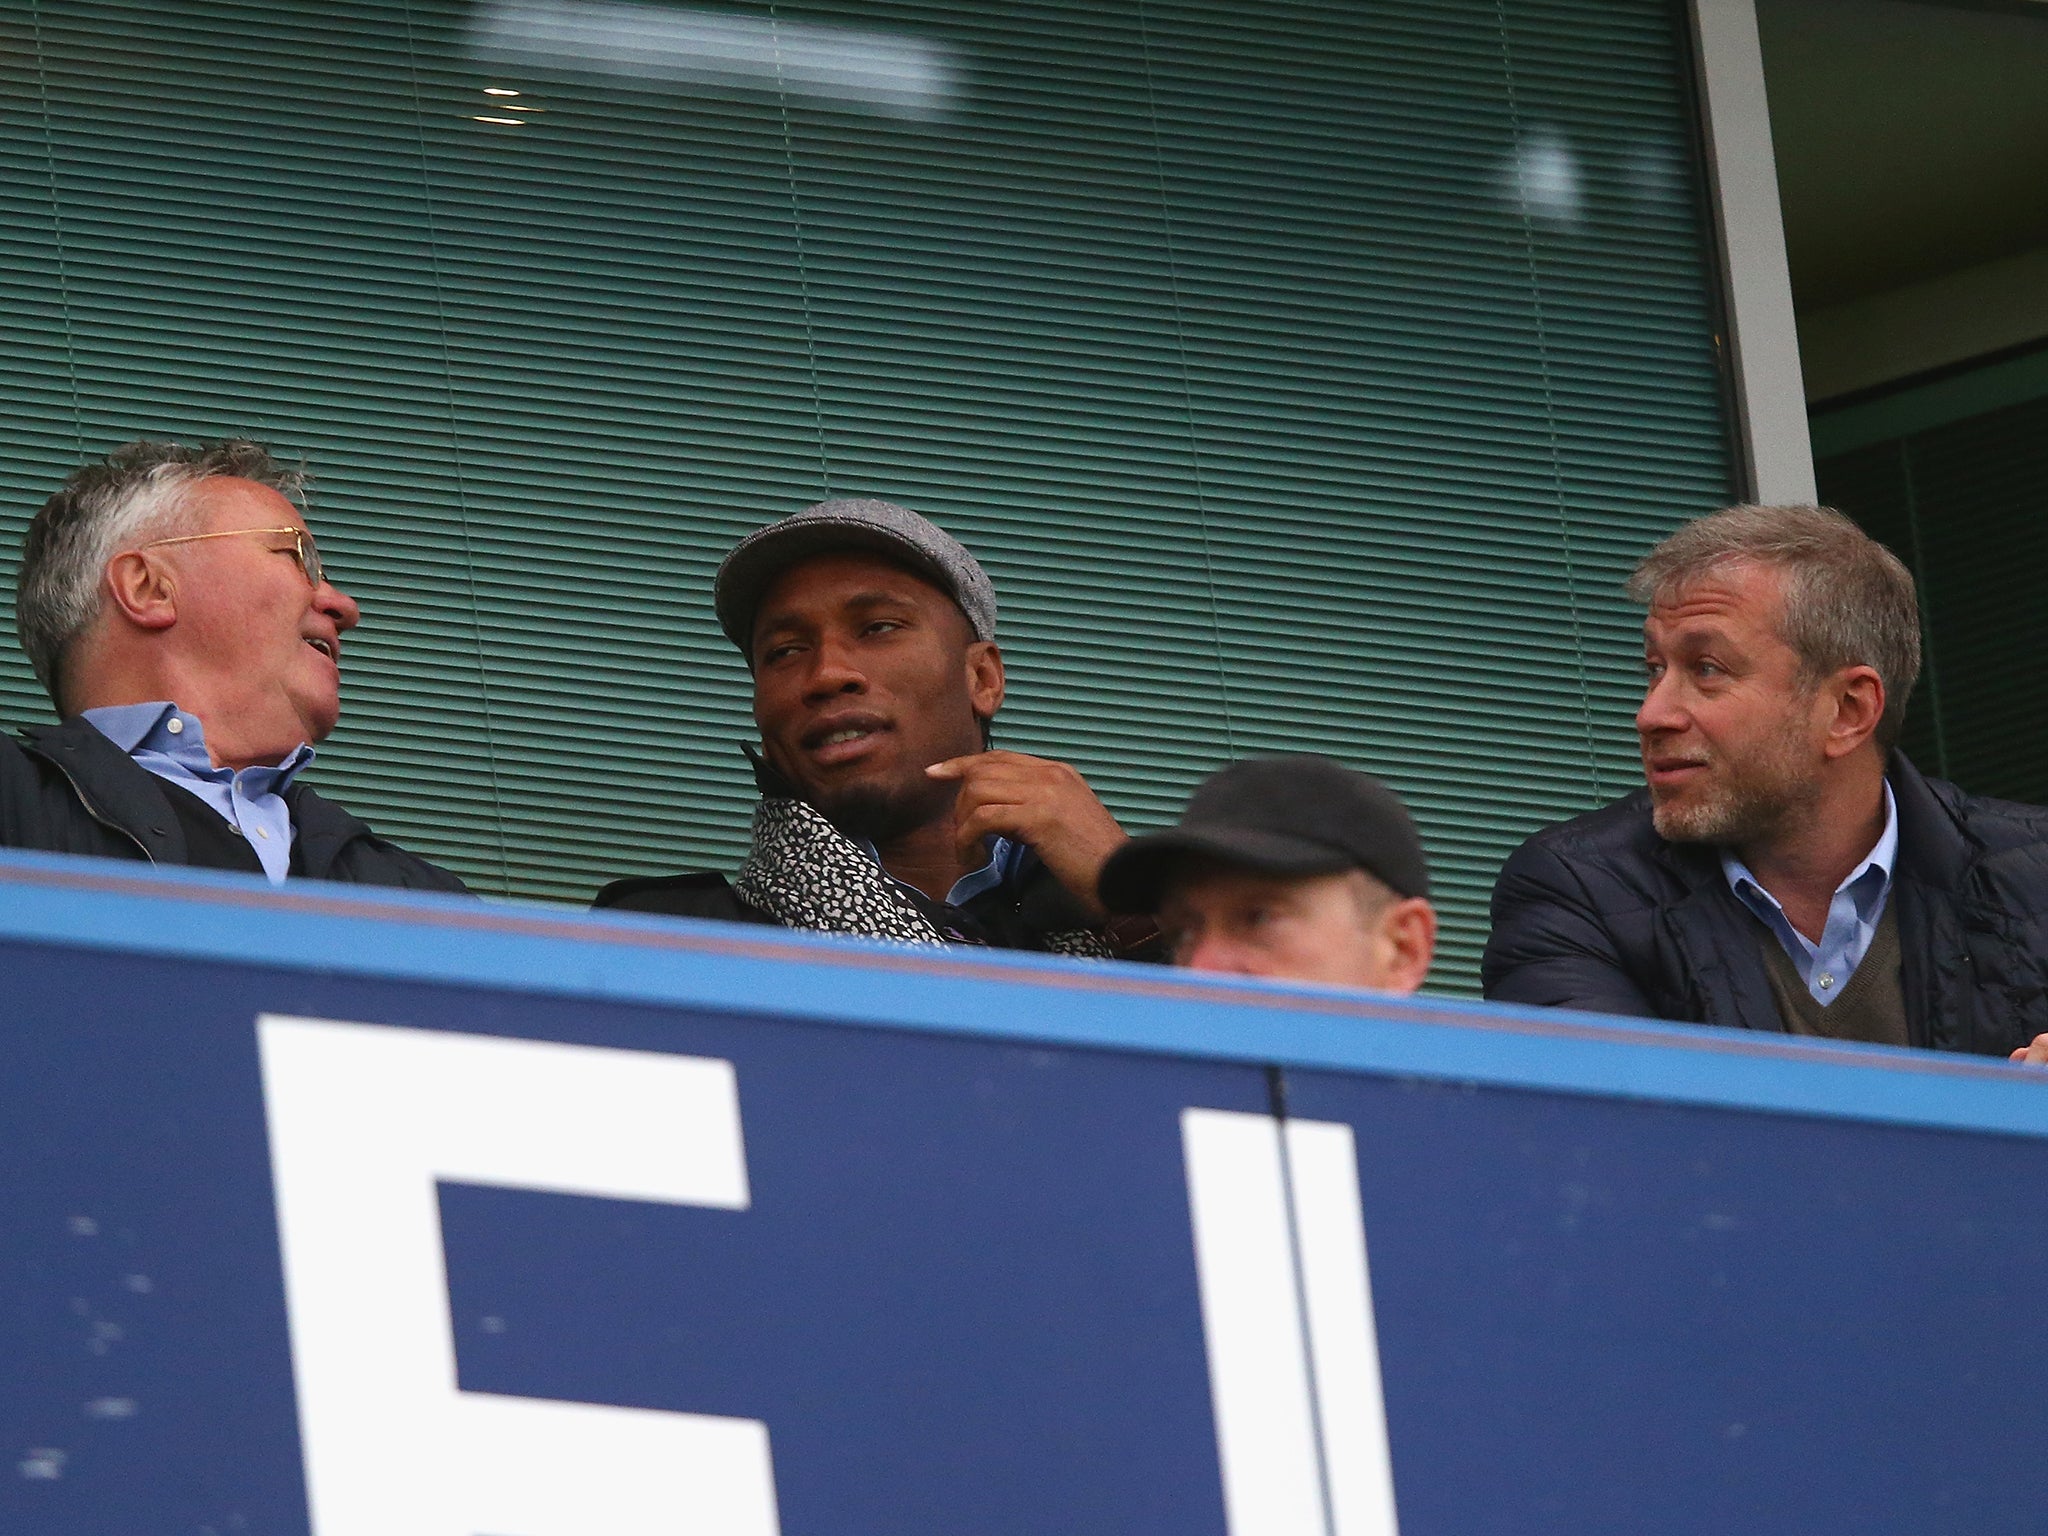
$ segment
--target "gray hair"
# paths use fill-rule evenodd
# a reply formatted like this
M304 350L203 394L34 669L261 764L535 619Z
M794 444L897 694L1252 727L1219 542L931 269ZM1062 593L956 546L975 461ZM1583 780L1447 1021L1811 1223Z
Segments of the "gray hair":
M1800 657L1804 678L1813 683L1847 666L1867 665L1877 671L1885 690L1885 710L1873 736L1886 751L1899 739L1907 704L1921 666L1920 624L1913 577L1899 558L1838 511L1824 507L1739 505L1687 523L1655 547L1637 567L1626 585L1630 598L1647 606L1668 602L1717 568L1732 563L1755 563L1782 571L1786 580L1778 632Z
M196 445L141 439L116 448L101 461L78 468L38 511L25 534L17 585L16 632L38 678L61 713L64 653L101 612L103 576L110 559L151 535L161 537L182 530L193 520L187 491L200 481L221 476L251 480L298 502L306 482L302 471L279 464L263 446L243 439Z

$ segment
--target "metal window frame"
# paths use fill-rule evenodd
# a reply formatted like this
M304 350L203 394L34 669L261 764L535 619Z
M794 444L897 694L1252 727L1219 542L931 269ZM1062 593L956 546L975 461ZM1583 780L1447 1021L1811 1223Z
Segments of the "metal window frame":
M1755 0L1688 0L1704 161L1718 246L1736 438L1740 451L1742 491L1747 498L1764 503L1810 503L1818 499L1755 4Z

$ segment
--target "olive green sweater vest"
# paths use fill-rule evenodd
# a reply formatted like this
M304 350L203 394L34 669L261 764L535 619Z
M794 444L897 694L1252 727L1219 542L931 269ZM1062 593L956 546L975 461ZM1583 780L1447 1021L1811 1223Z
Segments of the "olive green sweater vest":
M1901 1046L1910 1044L1901 981L1901 954L1894 900L1888 900L1871 944L1838 996L1825 1007L1814 999L1778 939L1766 930L1761 936L1770 983L1781 1016L1789 1033Z

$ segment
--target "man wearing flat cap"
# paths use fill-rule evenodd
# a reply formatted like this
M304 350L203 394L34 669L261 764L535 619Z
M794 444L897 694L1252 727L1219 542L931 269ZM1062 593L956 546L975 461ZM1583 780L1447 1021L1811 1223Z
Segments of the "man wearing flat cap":
M1102 863L1127 837L1078 772L1062 763L990 748L990 723L1005 698L1004 662L996 642L997 597L982 567L962 545L920 515L886 500L826 501L754 532L727 554L714 581L715 613L752 673L760 749L753 762L760 791L749 855L734 878L702 873L616 881L598 894L598 907L775 924L915 944L962 943L1100 957L1141 953L1157 932L1150 923L1112 924L1094 894Z
M1397 795L1377 780L1323 756L1299 755L1245 760L1217 772L1198 787L1177 827L1129 841L1106 862L1099 885L1101 901L1113 912L1156 915L1175 963L1194 969L1350 986L1403 995L1417 991L1427 975L1435 948L1436 918L1428 898L1428 868L1414 823Z

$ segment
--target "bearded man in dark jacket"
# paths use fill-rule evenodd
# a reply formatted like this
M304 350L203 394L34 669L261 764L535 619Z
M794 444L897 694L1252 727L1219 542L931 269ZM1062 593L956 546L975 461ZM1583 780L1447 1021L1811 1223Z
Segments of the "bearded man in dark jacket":
M297 780L338 718L342 637L361 617L356 602L329 582L296 500L303 479L252 442L195 446L139 440L76 472L40 509L27 531L17 590L17 626L24 649L63 719L0 742L0 846L240 871L281 881L300 877L461 893L458 878L396 846Z
M1506 862L1493 894L1493 927L1482 966L1486 996L1496 1000L1992 1055L2048 1064L2048 810L1976 797L1918 772L1894 746L1919 665L1919 624L1912 578L1900 562L1838 513L1813 507L1738 507L1689 523L1650 553L1631 579L1630 594L1645 605L1646 695L1636 721L1648 787L1610 806L1537 833Z
M732 881L712 871L621 880L598 892L597 907L761 923L915 944L967 944L1093 957L1160 958L1156 926L1149 918L1112 920L1097 899L1102 864L1129 840L1078 771L1061 762L989 748L989 725L1006 694L993 587L970 551L910 508L871 498L822 502L752 533L728 554L715 578L714 605L723 629L749 665L761 745L754 768L760 790L749 855Z

